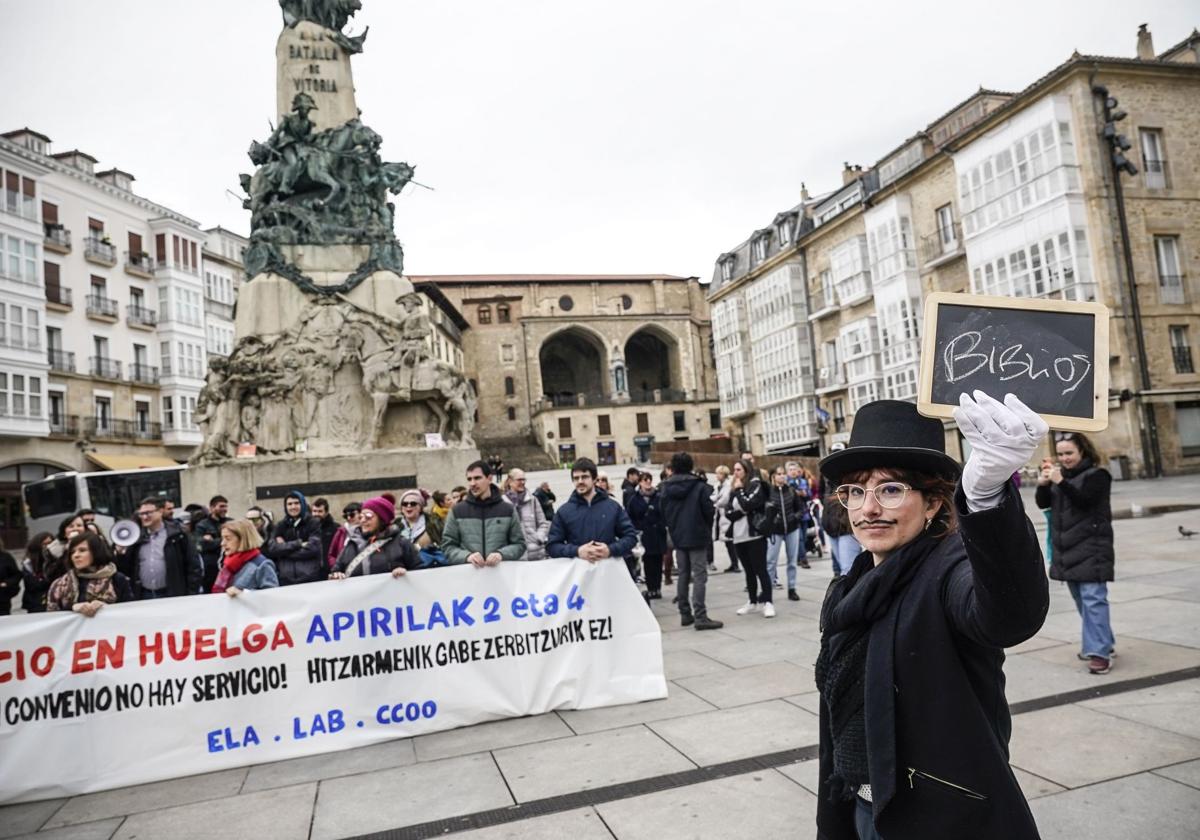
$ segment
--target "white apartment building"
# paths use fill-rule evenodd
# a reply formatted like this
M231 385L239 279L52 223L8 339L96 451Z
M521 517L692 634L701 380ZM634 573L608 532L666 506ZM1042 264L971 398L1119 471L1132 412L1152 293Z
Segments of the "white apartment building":
M173 463L186 459L202 438L192 415L207 369L203 246L208 239L196 221L133 192L133 175L113 167L99 172L95 158L79 150L51 153L49 138L28 128L0 135L0 160L6 192L0 224L5 249L0 284L4 314L0 369L0 475L11 466L19 471L18 483L43 470L118 468Z
M208 355L226 357L232 352L234 341L234 304L239 289L245 279L242 257L248 242L247 238L218 226L205 230L206 237L203 247L203 274L206 351Z

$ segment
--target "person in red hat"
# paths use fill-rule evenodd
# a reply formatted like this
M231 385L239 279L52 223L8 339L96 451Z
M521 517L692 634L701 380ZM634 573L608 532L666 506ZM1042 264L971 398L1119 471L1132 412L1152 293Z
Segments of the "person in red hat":
M969 837L973 840L1036 840L1039 830L1009 765L1007 746L1012 724L1004 693L1004 649L1032 637L1042 626L1050 601L1040 546L1010 476L1029 461L1049 430L1045 422L1011 394L1002 403L976 390L974 399L964 394L954 416L972 449L964 468L945 453L943 421L920 416L912 403L885 400L869 403L856 413L848 447L821 460L821 470L846 510L854 535L863 548L847 574L832 582L821 610L822 639L814 673L820 697L818 837L824 840L920 840Z
M403 576L407 570L421 568L421 562L417 549L401 533L401 529L395 525L396 512L394 504L382 495L364 500L359 517L359 528L347 535L346 542L329 578L335 580L362 575L390 573L395 577Z

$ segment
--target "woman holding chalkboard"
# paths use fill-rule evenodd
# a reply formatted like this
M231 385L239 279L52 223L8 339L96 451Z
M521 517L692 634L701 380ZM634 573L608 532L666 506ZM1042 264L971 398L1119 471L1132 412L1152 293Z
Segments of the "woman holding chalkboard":
M1087 661L1089 672L1096 675L1108 674L1114 652L1114 638L1110 622L1106 583L1114 579L1115 558L1110 500L1112 475L1101 466L1098 453L1085 435L1076 432L1059 436L1056 445L1058 464L1042 466L1035 497L1038 508L1050 510L1050 531L1053 550L1049 574L1052 580L1066 581L1082 620L1082 644L1079 658Z
M820 695L818 836L824 840L928 840L932 838L971 838L975 840L1036 840L1039 831L1007 760L1011 719L1004 693L1003 650L1036 634L1048 611L1048 586L1037 538L1009 476L1030 459L1048 429L1044 421L1010 394L1002 404L977 391L974 400L963 394L954 418L973 449L964 468L945 454L942 421L920 416L912 403L885 400L868 404L856 413L849 446L822 459L821 468L864 551L855 558L848 573L832 582L821 610L821 646L814 670Z

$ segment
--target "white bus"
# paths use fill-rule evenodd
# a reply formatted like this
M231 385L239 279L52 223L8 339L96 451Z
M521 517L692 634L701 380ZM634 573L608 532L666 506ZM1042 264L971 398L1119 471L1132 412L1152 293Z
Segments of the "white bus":
M181 492L180 475L186 464L171 467L149 468L79 473L74 471L58 473L24 485L22 490L26 511L27 526L31 535L41 531L55 533L63 519L81 508L95 510L97 524L106 536L116 520L136 519L135 511L143 498L154 497L171 500L181 508Z

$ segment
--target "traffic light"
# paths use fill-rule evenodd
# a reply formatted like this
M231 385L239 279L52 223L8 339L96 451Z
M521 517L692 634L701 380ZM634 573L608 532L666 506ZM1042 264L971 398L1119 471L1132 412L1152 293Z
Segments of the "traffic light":
M1092 93L1104 99L1104 122L1101 134L1111 147L1111 155L1113 164L1116 169L1132 176L1138 173L1137 167L1123 154L1132 148L1132 144L1126 136L1117 132L1116 124L1129 116L1125 111L1118 108L1119 103L1116 97L1110 95L1106 86L1098 84L1092 87Z

